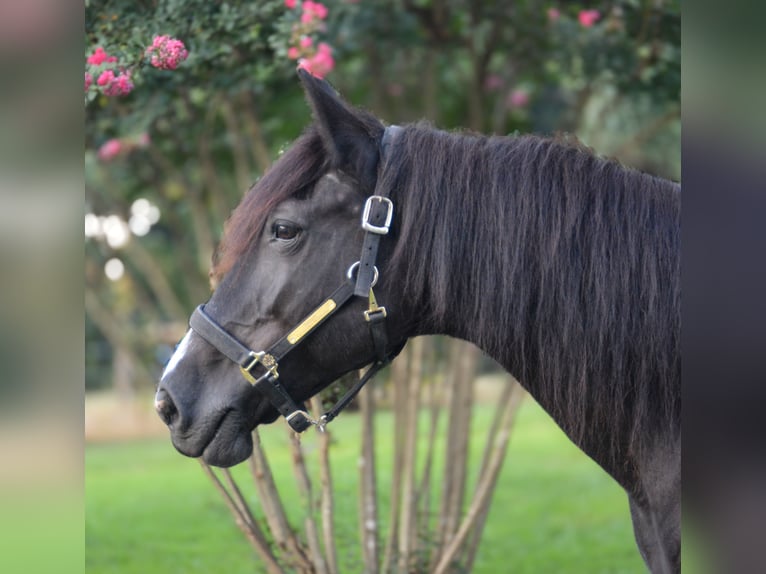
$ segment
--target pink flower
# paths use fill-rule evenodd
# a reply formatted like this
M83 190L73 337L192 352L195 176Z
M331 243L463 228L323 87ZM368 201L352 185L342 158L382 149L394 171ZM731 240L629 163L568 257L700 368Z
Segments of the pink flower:
M548 7L547 14L548 20L552 22L557 21L560 17L560 12L557 8L553 7L549 8Z
M113 85L116 85L116 95L126 95L133 90L134 86L130 78L130 72L125 72L127 73L120 74L116 79Z
M111 70L108 70L102 73L97 82L103 89L103 93L107 96L121 96L129 94L133 90L134 85L130 78L130 72L123 72L116 76L114 74Z
M289 59L298 59L300 55L300 50L296 47L290 47L287 52L287 55Z
M151 45L145 50L145 56L150 59L151 65L159 69L172 70L176 69L179 63L187 59L188 53L182 41L170 37L166 35L155 36Z
M584 10L579 12L578 17L579 23L584 27L590 27L594 25L596 21L600 20L600 12L597 10Z
M312 46L313 42L312 38L308 36L302 36L299 43L302 48L307 48Z
M115 78L113 70L106 70L100 74L97 80L97 85L102 87L107 86L111 84Z
M296 0L285 0L284 3L287 8L292 10L293 9L295 8L296 4Z
M526 106L529 102L530 98L529 94L526 90L520 89L514 89L509 95L507 99L507 105L512 108L522 108Z
M302 3L303 12L301 18L301 22L305 24L311 23L314 19L314 18L322 20L326 18L328 14L328 9L322 4L318 2L314 2L307 0Z
M103 161L107 161L111 160L117 156L122 152L123 148L122 142L118 139L110 139L103 144L99 149L98 153L98 157Z
M328 9L322 3L315 2L313 6L314 13L316 14L319 19L326 19L328 13Z
M86 63L97 66L103 63L112 63L117 61L117 58L112 56L111 57L104 51L103 47L98 46L93 54L86 59Z
M322 78L334 68L335 63L332 54L332 49L327 43L319 43L317 52L313 56L299 60L299 68L305 69L310 73L318 78Z
M92 75L90 73L86 72L85 71L84 82L85 88L85 92L87 92L93 81Z

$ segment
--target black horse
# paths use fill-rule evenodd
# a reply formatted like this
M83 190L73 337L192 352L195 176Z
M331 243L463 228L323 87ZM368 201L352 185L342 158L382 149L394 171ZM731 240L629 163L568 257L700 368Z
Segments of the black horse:
M680 572L680 317L679 248L680 186L600 158L573 142L529 136L495 137L438 131L423 123L385 127L376 117L346 104L325 81L300 73L316 121L250 190L229 220L212 270L219 283L210 300L193 314L190 328L161 377L155 405L180 453L220 466L236 465L252 453L251 429L285 415L297 431L315 422L298 405L344 374L371 363L380 366L397 353L410 336L442 333L474 342L515 376L580 448L609 473L628 493L637 544L653 573Z

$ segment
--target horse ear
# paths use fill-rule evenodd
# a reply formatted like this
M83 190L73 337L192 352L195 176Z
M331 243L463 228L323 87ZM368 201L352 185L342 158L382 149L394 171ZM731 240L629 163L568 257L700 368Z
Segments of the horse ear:
M375 186L379 151L379 142L384 130L382 123L372 115L361 110L354 109L341 98L328 82L315 77L305 70L299 68L298 73L314 116L315 123L326 150L331 158L332 166L357 180L364 192L372 192Z

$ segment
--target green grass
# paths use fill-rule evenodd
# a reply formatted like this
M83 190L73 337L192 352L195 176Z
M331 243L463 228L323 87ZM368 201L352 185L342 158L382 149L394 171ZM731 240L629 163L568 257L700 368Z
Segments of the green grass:
M634 545L626 497L620 488L599 468L573 445L532 400L527 399L520 410L474 569L475 573L642 573L646 571ZM167 439L104 445L89 445L86 449L86 572L97 574L225 572L231 574L263 571L256 565L257 558L231 519L227 509L195 461L180 456ZM331 424L334 442L332 459L336 496L336 540L344 572L359 572L356 504L359 418L348 412ZM303 511L291 469L289 448L285 430L273 424L260 433L293 523L299 523ZM393 436L391 413L380 413L376 422L378 437L378 484L382 495L388 492L392 445L383 438ZM479 407L471 436L472 468L477 469L491 415L490 407ZM257 514L259 508L246 463L233 470ZM310 437L303 439L309 462L314 464L315 441ZM387 510L381 511L381 527L385 533ZM444 462L436 460L438 470Z

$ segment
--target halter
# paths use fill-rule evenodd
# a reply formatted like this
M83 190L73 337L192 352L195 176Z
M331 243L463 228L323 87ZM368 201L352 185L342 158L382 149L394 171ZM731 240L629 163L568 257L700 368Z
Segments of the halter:
M388 342L385 324L386 308L378 305L372 288L377 282L379 274L375 264L380 238L389 232L393 214L393 203L386 196L372 195L366 200L361 220L361 225L365 233L360 259L349 267L345 281L323 302L310 313L295 327L265 351L253 351L222 328L205 310L204 304L197 307L190 318L190 327L205 340L228 358L238 364L243 377L263 394L286 420L294 432L301 432L313 425L323 432L326 425L338 415L369 380L392 360L396 353L387 353ZM375 352L375 360L364 376L328 411L316 420L298 406L279 381L279 362L311 333L355 296L368 298L368 307L362 314L367 324ZM385 157L387 149L401 128L397 126L390 126L385 130L380 144L381 160ZM259 365L264 371L259 377L254 372Z

